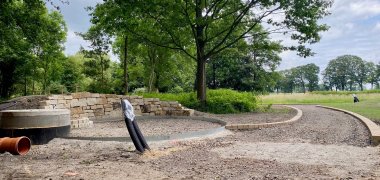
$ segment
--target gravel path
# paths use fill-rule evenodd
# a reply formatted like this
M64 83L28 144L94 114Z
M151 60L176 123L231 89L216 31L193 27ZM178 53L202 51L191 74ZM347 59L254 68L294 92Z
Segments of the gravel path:
M298 122L288 125L249 131L235 131L233 135L204 142L193 143L186 151L180 151L151 162L157 171L164 172L175 179L289 179L302 179L306 178L319 179L333 178L350 179L380 179L380 147L369 147L369 133L363 124L356 119L343 113L312 106L295 106L303 110L303 116ZM177 164L176 169L172 168L169 164Z
M312 106L295 106L303 110L303 117L293 124L247 131L235 131L225 134L219 134L212 137L187 140L174 140L162 142L148 142L152 150L142 155L136 153L131 143L108 141L94 141L55 139L45 145L33 146L31 152L25 156L13 156L9 154L0 154L0 179L24 178L39 179L163 179L301 179L380 179L380 147L369 146L369 134L365 127L357 120L346 114ZM113 131L119 127L124 129L124 123L110 125L103 131ZM172 124L184 128L188 125ZM283 114L277 114L279 119L283 118ZM196 124L201 127L205 124ZM89 130L82 133L91 133ZM263 115L261 120L266 119ZM140 121L141 126L145 126ZM151 123L159 126L160 124Z
M224 121L228 124L254 124L267 123L285 121L290 119L295 116L297 112L293 109L288 107L282 106L272 106L270 112L254 113L231 114L219 115L215 115L215 117Z
M339 112L317 107L310 105L297 106L293 106L303 110L303 115L300 120L292 124L283 126L279 126L271 128L265 128L258 131L237 132L238 136L244 141L249 142L288 142L292 143L297 142L303 143L324 144L349 145L364 147L369 145L370 143L369 133L365 126L357 119L349 115Z
M178 134L178 133L198 131L220 127L220 124L197 120L189 119L144 119L142 120L137 120L139 126L141 130L145 136L152 136ZM112 121L108 122L98 122L94 123L94 128L74 129L70 132L70 137L129 137L128 131L124 121Z

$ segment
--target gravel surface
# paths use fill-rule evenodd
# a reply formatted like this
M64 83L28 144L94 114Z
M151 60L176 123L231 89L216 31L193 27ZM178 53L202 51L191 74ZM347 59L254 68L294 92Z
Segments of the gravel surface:
M145 136L152 136L176 134L185 132L189 132L198 131L220 127L222 125L205 121L189 119L150 119L148 120L144 119L142 120L137 120L140 129ZM93 128L73 129L70 133L70 137L129 137L128 131L126 125L124 121L112 121L108 122L95 122Z
M297 111L291 108L283 106L272 106L272 108L269 112L255 113L230 114L220 115L218 115L214 116L224 121L228 124L254 124L267 123L285 121L290 119L296 115Z
M211 137L186 140L175 140L160 142L148 142L152 150L141 155L135 152L131 143L108 141L94 141L55 139L45 145L34 146L30 153L25 156L13 156L7 153L0 155L0 179L115 179L271 179L380 179L380 147L369 146L369 135L364 126L357 120L346 114L312 106L296 106L303 111L303 117L298 121L290 125L286 125L249 131L232 131L232 133L223 133Z
M293 143L297 142L302 143L325 144L348 145L358 146L362 147L370 145L369 133L365 126L357 119L349 115L339 112L317 107L311 105L297 106L293 106L303 110L303 115L300 120L292 124L288 125L279 126L271 128L265 128L257 131L237 132L237 135L241 136L240 140L248 142L288 142Z

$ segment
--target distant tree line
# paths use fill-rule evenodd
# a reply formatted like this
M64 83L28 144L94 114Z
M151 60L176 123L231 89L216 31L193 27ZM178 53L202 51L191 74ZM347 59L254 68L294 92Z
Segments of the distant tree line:
M364 89L363 85L367 83L371 84L371 88L379 88L380 74L380 63L376 65L372 62L368 62L364 60L357 56L351 55L344 55L330 61L322 74L323 76L323 86L325 90L343 90L341 91L347 90L351 91L356 90L362 90Z
M349 91L364 90L364 84L370 84L372 89L379 89L380 75L380 62L376 65L375 63L366 61L357 56L351 55L343 55L331 60L328 64L325 70L322 71L322 78L320 82L318 75L320 70L319 67L314 64L310 64L293 68L279 72L280 76L277 80L277 82L273 91L276 92L284 92L288 93L297 92L302 92L319 90L321 91L325 90L330 91Z
M298 92L302 92L319 90L318 85L319 80L318 75L320 71L320 69L317 65L313 64L309 64L305 65L292 68L288 70L284 70L279 72L279 77L277 80L274 91L277 92L283 92L287 93Z

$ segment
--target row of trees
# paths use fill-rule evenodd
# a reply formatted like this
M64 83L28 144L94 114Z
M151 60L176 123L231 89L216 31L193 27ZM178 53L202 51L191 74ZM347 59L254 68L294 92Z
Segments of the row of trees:
M60 82L63 70L61 60L65 58L62 52L64 48L63 44L66 38L66 26L61 14L55 11L49 12L42 1L16 1L1 1L0 4L0 97L8 97L13 94L19 93L27 94L27 92L35 92L39 88L44 91L54 82Z
M362 60L360 57L352 55L343 55L331 60L324 71L322 71L322 78L319 82L319 76L320 68L314 64L309 64L278 72L279 76L275 85L273 91L278 92L285 92L289 93L294 92L302 92L319 90L342 91L347 90L351 91L358 90L363 90L365 84L371 84L371 89L380 88L380 62L376 65L375 63Z
M219 0L207 1L203 0L183 1L160 0L142 1L128 1L110 0L89 9L91 13L93 26L88 33L93 30L99 32L98 35L105 36L111 36L117 39L124 40L123 47L119 47L120 56L123 60L124 82L124 92L128 91L129 82L128 75L128 48L132 46L143 46L148 48L148 52L159 52L154 49L164 48L178 53L190 60L194 60L196 69L194 87L197 93L197 97L204 106L206 99L206 92L208 68L213 70L213 75L209 84L214 88L226 86L224 82L232 82L225 78L217 78L219 72L224 73L216 70L220 67L227 67L217 61L221 59L229 59L229 57L220 58L227 50L232 51L234 47L239 47L239 43L251 42L247 44L254 47L249 53L242 53L238 59L239 65L235 67L249 72L246 80L242 79L229 85L247 90L253 90L251 82L257 83L256 79L266 79L256 74L249 75L254 67L258 73L264 66L268 57L261 56L260 53L266 51L264 45L260 48L261 39L266 39L269 34L276 33L289 34L292 39L299 43L295 46L280 47L281 49L298 51L299 55L306 57L312 55L311 51L303 45L319 42L320 38L319 32L327 30L327 26L323 24L318 24L318 20L328 14L327 9L332 5L330 0L306 0L282 1L250 0L246 1L236 0ZM160 54L154 54L154 60ZM128 40L132 40L134 44L130 44ZM155 75L153 69L151 75ZM266 28L262 28L264 23ZM264 62L260 62L262 57ZM246 66L241 64L251 64ZM269 55L272 53L264 53ZM245 67L237 67L241 65Z
M278 72L279 74L274 90L277 92L287 92L285 93L299 92L314 91L319 89L318 85L319 81L318 75L320 71L320 68L316 65L312 63L313 64L309 64L292 68L291 69Z
M46 92L53 87L62 86L69 91L82 90L106 93L127 93L136 88L144 87L149 91L197 91L198 99L204 104L206 100L206 87L215 88L230 88L247 91L266 91L272 89L280 76L274 71L280 61L278 54L284 50L294 50L304 57L312 55L311 49L305 48L304 44L317 43L320 39L319 32L327 30L327 25L317 23L319 19L328 14L327 9L332 3L328 0L264 1L217 0L211 1L200 0L175 2L167 0L137 1L127 1L109 0L88 9L91 14L92 27L86 32L77 34L90 43L89 47L83 48L74 56L65 57L62 52L67 30L61 15L55 11L48 12L43 1L16 1L0 1L0 83L1 97L5 98L13 95L34 94L38 91ZM284 46L277 42L271 41L268 36L273 33L288 34L290 38L298 42L296 46ZM112 50L118 55L120 62L112 62L107 54Z
M137 44L133 39L117 38L112 44L108 37L101 34L102 32L95 28L90 29L87 33L77 33L91 44L90 48L80 50L76 55L66 57L63 53L67 30L66 25L61 14L57 11L49 11L43 1L14 1L0 1L0 99L14 96L38 94L83 91L125 94L123 79L123 63L110 61L108 54L112 45L115 52L123 58L125 41L132 46L128 48L129 60L128 74L130 78L128 90L145 87L151 91L167 92L174 89L192 91L194 80L193 73L196 64L178 52L168 51L163 48L145 44Z
M368 62L361 59L360 57L351 55L344 55L338 57L335 59L331 60L323 73L323 83L326 90L351 90L349 91L356 90L363 90L363 86L367 83L371 84L371 88L373 89L375 85L379 87L380 75L380 62L377 66L372 62Z

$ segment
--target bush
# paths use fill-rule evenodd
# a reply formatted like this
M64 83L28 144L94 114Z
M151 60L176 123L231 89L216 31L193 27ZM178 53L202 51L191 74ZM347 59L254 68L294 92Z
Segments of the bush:
M139 94L147 92L146 88L144 87L140 88L137 88L133 90L133 94Z
M176 86L168 91L171 93L180 93L184 92L183 88L179 86Z
M206 111L219 114L228 113L248 112L256 110L257 106L257 103L256 98L252 93L244 92L239 92L228 89L221 89L217 90L209 90L207 94L207 102Z
M147 98L151 97L160 98L160 100L169 101L177 101L186 107L198 110L203 111L219 114L230 113L249 112L257 110L257 101L256 97L253 93L247 92L240 92L228 89L220 89L216 90L207 90L207 100L206 107L202 108L196 97L196 92L188 93L180 93L176 94L168 93L148 93L140 94Z
M57 94L66 93L68 92L66 87L57 82L53 81L55 82L51 82L51 83L48 87L49 91L48 89L49 93L53 94Z

